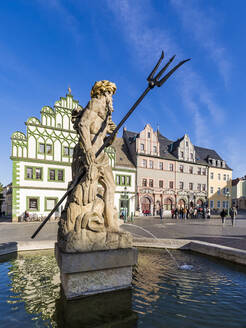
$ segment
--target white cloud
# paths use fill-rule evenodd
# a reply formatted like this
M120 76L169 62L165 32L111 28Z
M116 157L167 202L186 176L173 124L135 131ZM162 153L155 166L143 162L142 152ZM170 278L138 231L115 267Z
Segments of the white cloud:
M116 17L117 24L121 29L126 39L134 49L134 57L137 55L142 64L141 67L146 66L153 65L153 58L158 57L162 49L166 50L170 56L175 53L179 54L180 58L184 58L183 51L177 45L167 30L154 28L152 23L155 19L155 13L149 2L141 1L141 4L127 0L120 0L116 2L108 1L108 6ZM179 77L177 80L179 88L179 92L186 107L190 111L190 115L193 121L193 128L195 132L196 141L194 140L197 144L205 146L211 146L212 142L209 138L209 124L205 123L207 119L220 125L223 121L223 111L215 102L211 93L202 80L200 76L187 65L182 67L179 73ZM201 108L203 108L204 114Z
M227 57L226 49L216 37L216 33L217 29L215 21L211 19L211 15L198 7L199 2L190 0L189 1L177 0L170 0L171 3L176 10L176 11L181 18L184 27L193 37L202 48L206 50L207 53L214 62L217 67L219 72L223 78L225 85L228 85L231 65Z

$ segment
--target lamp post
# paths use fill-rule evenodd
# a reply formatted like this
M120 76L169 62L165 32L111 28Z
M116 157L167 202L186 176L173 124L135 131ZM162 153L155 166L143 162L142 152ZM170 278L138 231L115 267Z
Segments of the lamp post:
M127 199L128 193L126 185L124 188L124 202L123 200L124 208L123 206L124 210L124 222L127 222L127 201L128 201Z
M229 201L230 196L231 196L229 191L226 192L227 202L227 211L228 213L227 213L229 217Z

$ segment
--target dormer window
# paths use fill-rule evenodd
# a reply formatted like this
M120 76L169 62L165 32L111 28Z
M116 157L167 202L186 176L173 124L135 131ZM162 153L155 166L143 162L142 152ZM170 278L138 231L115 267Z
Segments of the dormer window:
M217 167L221 167L221 161L219 160L217 160Z
M226 166L225 161L222 161L222 167L225 168Z
M181 159L185 158L184 157L184 152L182 151L181 150L180 155Z
M153 146L153 151L155 155L157 152L157 146Z
M186 146L187 148L189 144L187 140L186 142Z
M151 135L150 136L150 132L149 133L148 131L147 136L149 139Z
M144 144L141 143L140 146L140 150L143 151L144 151Z
M216 160L214 159L212 159L212 165L215 166L216 166Z

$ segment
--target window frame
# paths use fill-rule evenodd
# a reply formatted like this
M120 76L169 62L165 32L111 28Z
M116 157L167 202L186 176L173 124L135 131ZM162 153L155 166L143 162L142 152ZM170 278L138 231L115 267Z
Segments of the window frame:
M26 210L30 212L39 212L40 210L40 196L26 196ZM37 201L37 209L33 209L29 207L29 201L32 199L36 199Z
M47 211L48 212L52 210L53 209L48 209L47 206L47 200L55 200L55 205L54 205L55 207L58 202L58 198L56 197L45 197L44 202L44 211Z
M65 181L65 169L63 168L54 168L48 167L48 171L47 180L49 182L55 182L64 183ZM55 171L55 180L50 179L50 171L53 170ZM63 171L63 180L58 180L58 171Z
M44 142L38 142L38 148L37 153L43 155L53 156L53 151L54 149L53 144L48 143ZM44 145L44 152L40 152L40 145ZM51 148L51 153L47 153L47 146L50 146Z
M24 169L25 171L24 180L28 180L43 181L43 167L37 166L35 166L25 165ZM27 175L27 169L30 168L33 170L32 178L28 178ZM40 169L41 171L41 179L36 178L36 169Z

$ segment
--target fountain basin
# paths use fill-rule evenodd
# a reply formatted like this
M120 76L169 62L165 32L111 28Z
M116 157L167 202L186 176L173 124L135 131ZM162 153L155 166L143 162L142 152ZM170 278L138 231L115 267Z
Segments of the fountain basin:
M245 314L246 272L243 266L228 263L214 258L201 256L193 253L174 250L172 252L178 263L192 266L192 270L179 270L173 261L163 249L139 249L138 264L134 270L133 288L128 290L88 297L81 300L67 301L64 297L60 288L59 270L52 251L33 252L12 254L10 258L1 259L0 268L1 287L0 292L0 326L15 328L21 325L28 327L96 327L107 325L117 327L200 327L204 328L217 327L245 327Z

